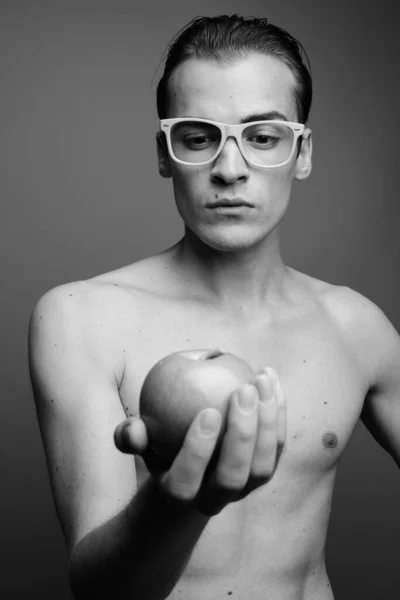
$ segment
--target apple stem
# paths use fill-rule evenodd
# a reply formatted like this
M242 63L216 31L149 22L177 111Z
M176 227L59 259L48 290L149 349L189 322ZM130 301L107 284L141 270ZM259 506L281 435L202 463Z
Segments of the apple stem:
M205 356L205 359L208 360L216 358L224 354L220 349L215 349Z

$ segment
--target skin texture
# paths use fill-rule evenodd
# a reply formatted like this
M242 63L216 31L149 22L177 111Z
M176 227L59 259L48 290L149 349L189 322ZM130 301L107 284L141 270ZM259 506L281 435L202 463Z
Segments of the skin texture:
M285 266L279 250L279 224L288 206L293 179L305 179L311 171L311 132L307 130L299 156L280 170L258 170L247 166L234 141L229 139L216 162L203 168L184 167L171 162L161 136L157 137L160 174L173 178L177 207L185 223L185 237L162 253L84 282L74 282L51 290L36 304L30 323L30 362L33 386L55 500L69 549L71 582L76 597L211 600L223 597L294 600L332 600L333 594L325 566L324 551L337 464L360 417L396 462L400 464L400 343L397 333L378 307L355 291L319 281ZM228 427L217 463L208 468L222 422L216 409L204 409L194 419L180 452L170 469L162 472L149 456L147 433L138 411L141 386L152 365L169 354L187 349L219 347L244 359L258 375L254 385L245 384L233 393L229 405ZM229 63L190 61L177 69L171 82L170 117L191 115L234 124L250 114L275 110L296 122L292 75L286 66L269 57L252 56ZM244 196L254 207L239 216L214 214L206 205L212 198ZM285 436L279 452L278 435L284 423Z

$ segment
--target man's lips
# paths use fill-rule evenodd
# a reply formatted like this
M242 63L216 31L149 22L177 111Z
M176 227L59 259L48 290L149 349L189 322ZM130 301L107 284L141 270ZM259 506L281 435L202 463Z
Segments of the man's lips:
M234 198L230 199L226 198L222 198L212 203L208 203L206 206L207 208L228 207L234 207L241 206L254 207L254 205L241 198Z

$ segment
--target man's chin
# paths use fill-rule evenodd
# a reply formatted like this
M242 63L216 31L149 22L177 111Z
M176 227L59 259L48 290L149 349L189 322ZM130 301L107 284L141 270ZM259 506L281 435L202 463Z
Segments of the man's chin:
M195 231L191 231L190 237L195 236L200 244L203 244L211 249L220 252L242 252L252 248L261 242L268 235L266 234L260 237L260 231L258 237L254 231L249 231L249 227L238 226L234 227L219 227L200 229Z

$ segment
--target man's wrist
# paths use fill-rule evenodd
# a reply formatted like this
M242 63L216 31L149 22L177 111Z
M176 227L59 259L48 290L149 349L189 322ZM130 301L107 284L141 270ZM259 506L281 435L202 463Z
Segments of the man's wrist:
M169 519L182 521L186 519L190 521L206 524L210 518L198 510L196 506L195 500L183 500L168 493L161 481L150 476L138 491L136 495L128 508L128 513L137 515L137 511L148 510L152 515L157 514L159 519Z

